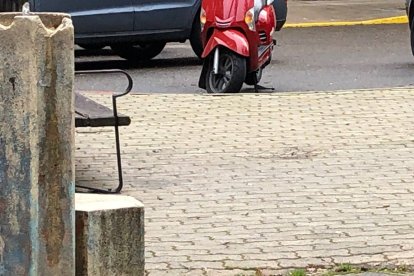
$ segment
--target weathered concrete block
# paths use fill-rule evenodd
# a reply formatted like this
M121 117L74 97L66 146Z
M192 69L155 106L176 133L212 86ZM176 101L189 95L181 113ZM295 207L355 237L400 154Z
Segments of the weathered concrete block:
M0 14L0 197L0 275L73 275L75 270L74 245L74 161L73 79L74 75L73 27L69 16L61 14L49 14L21 16L21 14Z
M113 276L132 275L137 276L144 275L145 258L144 253L145 249L144 240L144 205L132 197L115 195L76 194L75 198L76 218L76 275L89 276Z

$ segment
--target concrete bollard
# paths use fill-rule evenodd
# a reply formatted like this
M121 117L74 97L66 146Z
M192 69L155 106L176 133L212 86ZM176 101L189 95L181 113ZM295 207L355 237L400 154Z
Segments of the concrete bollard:
M25 15L0 13L0 275L75 275L74 238L74 147L73 88L74 66L73 27L68 15L58 14Z
M121 276L125 275L144 276L145 260L144 251L145 247L144 242L144 205L132 197L115 195L76 194L76 275L81 276L109 276L116 275Z

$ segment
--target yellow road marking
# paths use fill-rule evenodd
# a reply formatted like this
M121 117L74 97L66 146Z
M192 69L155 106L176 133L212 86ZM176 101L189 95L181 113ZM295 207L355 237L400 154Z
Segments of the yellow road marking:
M295 28L316 27L338 26L342 26L365 25L369 25L392 24L404 24L408 23L408 19L407 16L397 16L395 17L391 17L374 19L370 20L358 21L353 21L331 22L320 22L298 23L289 23L285 25L285 28L292 28L297 27Z

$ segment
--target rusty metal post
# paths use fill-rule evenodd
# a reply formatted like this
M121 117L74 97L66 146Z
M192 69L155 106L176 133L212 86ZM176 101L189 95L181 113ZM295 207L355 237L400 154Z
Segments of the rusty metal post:
M74 146L73 89L74 70L73 27L69 16L61 14L26 15L18 14L0 14L0 243L0 275L75 275L74 254Z

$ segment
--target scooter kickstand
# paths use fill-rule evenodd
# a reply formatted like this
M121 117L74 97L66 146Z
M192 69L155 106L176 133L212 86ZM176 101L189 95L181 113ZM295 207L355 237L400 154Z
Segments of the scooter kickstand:
M255 88L257 94L258 90L266 90L275 91L275 88L271 87L266 87L259 85L257 85L256 83Z
M260 89L261 90L266 90L275 91L275 88L271 87L266 87L259 85L257 80L257 76L255 73L254 78L254 85L255 93L258 93Z
M256 72L253 77L254 79L254 85L255 93L258 93L259 91L258 82Z

